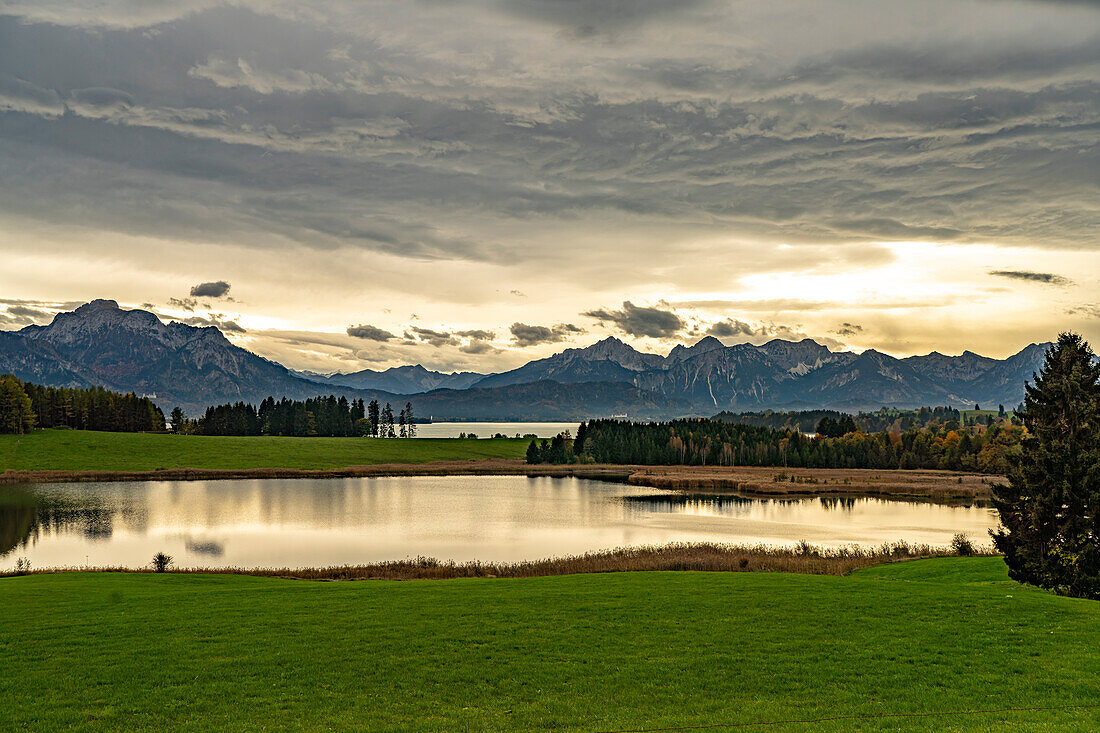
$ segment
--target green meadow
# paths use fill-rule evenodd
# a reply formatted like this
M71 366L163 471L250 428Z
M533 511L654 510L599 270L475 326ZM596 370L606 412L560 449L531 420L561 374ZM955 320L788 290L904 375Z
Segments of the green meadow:
M164 434L119 433L71 430L38 430L24 435L0 434L0 470L139 471L186 468L201 469L233 469L278 468L328 470L360 465L479 459L515 459L524 457L529 439L396 439L244 436L199 436Z
M761 729L800 731L1080 731L1100 729L1100 706L1100 697L1100 603L1051 595L1010 581L1000 558L947 558L882 565L842 577L769 573L638 572L515 579L328 583L239 576L98 573L33 575L0 579L0 706L5 730L77 730L224 731L247 730L643 730L769 725Z

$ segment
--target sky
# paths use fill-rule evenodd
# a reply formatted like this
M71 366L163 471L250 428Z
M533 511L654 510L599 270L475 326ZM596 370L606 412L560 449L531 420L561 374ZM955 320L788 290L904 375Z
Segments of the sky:
M436 370L498 371L612 334L648 352L714 335L728 344L809 337L836 349L877 349L897 356L969 350L1000 358L1073 329L1100 343L1100 3L1068 0L327 0L0 0L0 329L17 329L96 297L187 322L218 325L233 342L295 368L331 372L419 363Z

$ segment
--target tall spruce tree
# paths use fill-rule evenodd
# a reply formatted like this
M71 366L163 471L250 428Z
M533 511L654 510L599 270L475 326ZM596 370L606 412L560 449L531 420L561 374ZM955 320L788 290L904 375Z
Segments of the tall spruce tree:
M1021 454L1011 462L1008 484L994 487L994 503L1000 515L1002 528L992 534L997 549L1004 553L1011 578L1073 596L1100 598L1100 368L1088 344L1079 335L1066 332L1048 352L1044 364L1032 385L1026 385L1023 407L1017 412L1030 436L1022 442Z
M170 420L173 432L180 435L184 430L186 420L186 416L183 410L178 406L172 410Z
M407 402L405 408L407 437L411 438L416 437L416 433L417 431L411 402Z
M377 399L372 399L368 405L367 416L370 427L369 433L371 437L379 437L380 423L380 407Z
M381 413L380 433L381 437L390 438L396 437L395 423L391 403L386 403Z

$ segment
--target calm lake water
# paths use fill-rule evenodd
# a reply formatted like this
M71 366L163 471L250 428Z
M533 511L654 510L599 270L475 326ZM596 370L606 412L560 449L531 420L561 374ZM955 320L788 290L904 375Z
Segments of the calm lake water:
M27 558L34 567L94 565L143 566L158 550L173 555L178 566L325 566L424 556L457 560L511 561L565 555L620 546L704 541L787 544L803 540L820 545L875 545L900 539L946 546L955 532L965 532L976 542L987 543L986 530L998 524L993 509L867 499L760 500L723 496L686 497L639 487L586 480L509 476L501 477L426 477L65 484L0 487L0 568L13 568L17 558Z
M541 438L551 438L566 430L575 435L580 421L568 423L497 422L439 422L428 424L416 425L418 438L454 438L463 433L476 435L480 438L489 438L498 433L511 437L533 434Z

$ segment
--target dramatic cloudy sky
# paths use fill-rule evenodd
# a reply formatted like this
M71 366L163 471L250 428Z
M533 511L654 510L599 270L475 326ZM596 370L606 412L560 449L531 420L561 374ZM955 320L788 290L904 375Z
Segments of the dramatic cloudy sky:
M999 357L1072 328L1100 342L1100 3L992 0L293 0L0 0L0 328L16 328L93 297L105 297L195 323L218 323L233 341L292 366L330 371L418 362L434 368L498 370L612 333L651 351L713 333L728 343L809 336L839 348L875 348L898 355L969 349Z

